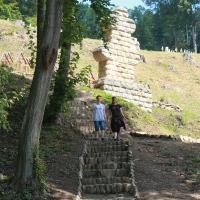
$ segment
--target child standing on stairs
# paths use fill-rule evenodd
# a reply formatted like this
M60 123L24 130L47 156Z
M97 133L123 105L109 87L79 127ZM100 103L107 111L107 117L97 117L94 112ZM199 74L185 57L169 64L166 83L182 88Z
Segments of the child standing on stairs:
M92 120L94 121L95 133L95 138L97 141L98 137L99 129L101 130L101 140L104 140L105 123L106 120L105 107L101 102L102 99L100 95L99 94L96 98L96 103L92 105L93 110L92 115Z
M126 131L125 122L124 122L126 119L122 111L121 105L119 104L117 104L117 100L116 97L112 97L112 103L109 107L109 111L110 115L108 120L112 119L111 120L111 129L114 134L114 139L115 141L119 141L119 137L120 129L122 126Z

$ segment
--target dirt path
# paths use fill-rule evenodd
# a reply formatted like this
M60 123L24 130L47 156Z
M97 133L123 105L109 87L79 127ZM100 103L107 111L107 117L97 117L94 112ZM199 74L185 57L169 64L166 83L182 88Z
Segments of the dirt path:
M170 139L164 139L145 137L133 137L133 146L132 148L134 157L136 185L137 185L140 197L144 200L169 200L174 199L195 200L200 199L200 179L199 175L200 169L200 163L198 157L200 148L200 144L190 143L184 143L180 141L174 141Z

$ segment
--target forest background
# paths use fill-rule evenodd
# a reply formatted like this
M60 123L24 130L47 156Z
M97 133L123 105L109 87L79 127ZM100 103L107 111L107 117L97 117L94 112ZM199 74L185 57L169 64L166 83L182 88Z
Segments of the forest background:
M137 28L133 36L137 38L140 43L141 49L152 50L156 51L161 49L161 47L168 47L172 50L179 49L187 49L193 52L199 52L200 34L196 34L200 31L200 24L199 20L200 16L200 0L172 0L168 1L156 0L143 0L147 8L141 6L133 7L133 9L128 9L129 17L134 20ZM0 0L0 19L4 19L15 20L20 19L24 21L28 25L36 26L36 21L37 9L35 0ZM98 39L98 35L99 28L95 21L95 13L93 9L88 5L86 0L86 3L79 3L79 11L78 18L84 27L84 38Z

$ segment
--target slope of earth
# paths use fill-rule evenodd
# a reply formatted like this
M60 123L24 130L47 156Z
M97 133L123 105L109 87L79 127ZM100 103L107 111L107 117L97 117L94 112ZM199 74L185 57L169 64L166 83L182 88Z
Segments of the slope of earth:
M28 36L27 31L24 27L14 25L13 22L0 19L0 42L1 40L0 47L0 57L3 52L9 52L14 60L21 51L23 53L25 57L30 57L30 55L31 51L28 49L29 41L29 36L31 35L33 38L34 42L36 42L36 36L35 29L34 27L30 28L32 30Z
M133 137L127 132L122 132L121 138L132 142L132 150L134 158L136 183L141 199L146 200L157 200L180 199L195 200L200 199L199 182L200 184L200 163L199 144L185 143L177 141L159 139L148 137ZM80 133L74 131L68 127L57 126L51 127L47 126L42 129L40 144L41 142L41 150L44 154L44 159L46 162L47 167L46 174L46 182L49 188L49 193L52 195L47 199L60 200L75 200L77 193L78 184L77 183L78 179L79 161L78 157L82 154L83 151L84 139ZM10 178L14 172L16 162L18 134L20 130L20 120L18 128L15 131L6 133L1 130L0 139L0 173ZM79 100L87 101L91 105L93 98L90 93L78 91ZM111 196L104 196L103 199L109 199ZM15 114L15 118L19 120L19 116ZM0 188L0 192L4 191Z
M199 152L200 148L198 143L184 143L180 141L174 141L170 139L165 139L146 137L133 137L133 145L132 149L134 157L135 169L136 184L138 188L140 198L143 200L171 200L173 199L196 200L200 199L200 167Z
M199 110L200 102L200 83L199 79L200 75L199 61L200 55L198 54L190 54L191 62L185 59L184 53L162 52L142 51L138 51L145 56L146 63L141 62L134 67L136 81L149 84L152 91L152 100L165 104L171 105L175 105L181 108L181 112L171 109L172 110L167 110L160 108L153 108L152 115L165 124L177 135L185 135L199 138L200 124L199 125L200 116ZM181 117L182 123L181 127L173 125L177 122L173 120L175 114Z

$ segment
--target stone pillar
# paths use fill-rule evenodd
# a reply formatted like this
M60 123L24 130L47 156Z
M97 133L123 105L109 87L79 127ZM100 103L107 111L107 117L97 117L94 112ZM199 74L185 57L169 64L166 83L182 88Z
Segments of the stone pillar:
M128 14L127 10L123 7L118 7L112 10L117 22L116 22L115 26L108 27L110 28L106 30L106 35L108 42L108 49L105 49L104 46L100 46L94 49L93 54L94 59L99 63L99 67L98 80L95 82L94 87L103 89L113 95L122 97L126 100L134 103L151 112L152 104L152 98L150 89L140 84L136 84L134 78L134 66L139 62L140 58L140 54L138 53L139 47L139 43L136 38L131 37L131 34L135 32L136 26L133 20L128 18Z

